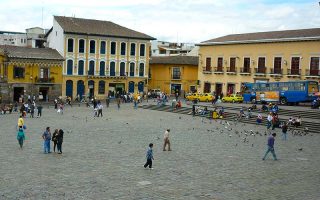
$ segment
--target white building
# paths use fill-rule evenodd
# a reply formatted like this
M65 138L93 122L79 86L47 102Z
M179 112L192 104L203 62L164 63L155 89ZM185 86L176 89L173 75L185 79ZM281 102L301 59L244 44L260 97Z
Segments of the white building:
M151 55L154 56L170 56L185 55L189 53L195 46L194 44L190 43L176 43L161 41L152 41L151 44Z

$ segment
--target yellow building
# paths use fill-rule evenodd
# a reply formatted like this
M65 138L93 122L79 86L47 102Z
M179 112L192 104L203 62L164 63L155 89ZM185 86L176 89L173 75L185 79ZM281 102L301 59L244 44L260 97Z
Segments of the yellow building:
M240 91L241 84L247 82L267 82L288 81L314 79L320 81L319 71L320 47L320 27L314 29L292 30L284 31L264 32L241 34L229 35L200 43L199 56L199 63L198 76L200 81L199 90L205 92L210 92L214 91L218 94L236 93Z
M55 50L47 48L35 48L12 46L2 45L4 46L0 46L0 94L4 102L18 101L22 97L26 98L30 95L31 97L35 96L37 100L52 100L61 95L62 81L62 71L63 57Z
M185 93L193 92L197 90L196 85L197 87L198 65L198 57L194 56L160 56L156 57L151 57L150 63L149 84L149 89L159 89L163 92L170 94L178 93L183 95Z
M80 97L87 96L103 99L109 94L113 97L116 93L131 92L129 93L143 92L147 91L148 81L149 57L150 41L155 39L147 35L121 26L108 21L104 21L67 17L55 16L53 22L53 26L46 36L48 42L48 46L57 50L66 59L63 68L63 81L62 96Z

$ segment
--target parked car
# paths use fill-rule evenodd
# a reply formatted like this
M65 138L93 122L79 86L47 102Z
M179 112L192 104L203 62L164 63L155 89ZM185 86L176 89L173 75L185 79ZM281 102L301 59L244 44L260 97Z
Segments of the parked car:
M161 90L159 89L152 89L151 91L150 89L150 94L149 98L158 98L156 97L160 96Z
M191 94L186 96L186 99L190 101L198 100L199 96L197 93L193 93Z
M230 95L229 95L225 97L222 98L222 102L234 102L232 103L237 102L242 103L243 101L243 97L241 95L237 94L232 94Z
M200 102L207 102L212 101L215 97L210 93L203 93L205 94L200 94L198 98Z

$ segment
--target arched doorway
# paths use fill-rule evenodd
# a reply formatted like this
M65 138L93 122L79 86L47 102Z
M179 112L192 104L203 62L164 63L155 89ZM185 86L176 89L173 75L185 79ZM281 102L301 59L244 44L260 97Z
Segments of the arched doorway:
M85 91L84 81L80 80L77 82L77 96L79 96L80 100L82 99Z
M71 80L67 80L66 83L66 96L74 97L73 96L73 81Z
M131 81L130 80L129 84L128 88L129 86L128 91L130 93L134 93L134 83L135 82Z
M89 92L89 97L92 98L94 97L94 81L93 80L89 80L88 82Z
M144 90L144 82L142 81L141 80L138 84L138 90L139 92L143 92Z

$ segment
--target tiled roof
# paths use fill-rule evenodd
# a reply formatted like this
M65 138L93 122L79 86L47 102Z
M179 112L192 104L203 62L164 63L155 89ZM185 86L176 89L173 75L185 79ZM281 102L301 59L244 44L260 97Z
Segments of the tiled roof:
M150 64L172 64L189 65L194 65L198 66L198 57L196 56L155 56L150 58Z
M0 48L1 52L7 52L9 58L18 58L33 59L52 60L59 60L63 61L64 59L56 50L49 48L36 48L24 47L5 45L0 45Z
M152 37L143 33L132 30L114 23L109 21L105 21L89 19L78 18L58 16L54 16L54 18L59 24L63 29L65 33L80 34L98 36L114 37L129 38L149 40L154 40L156 39Z
M197 45L211 45L226 44L249 43L273 42L288 41L314 40L320 40L320 28L314 28L312 29L289 30L280 31L264 32L249 33L239 34L234 34L221 37L209 40L202 42Z

